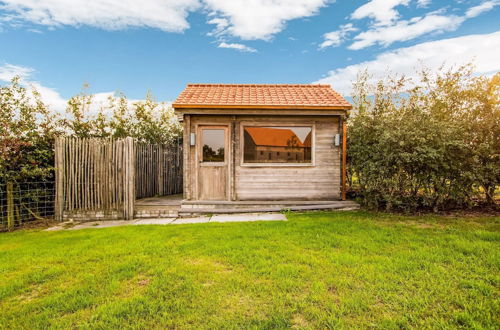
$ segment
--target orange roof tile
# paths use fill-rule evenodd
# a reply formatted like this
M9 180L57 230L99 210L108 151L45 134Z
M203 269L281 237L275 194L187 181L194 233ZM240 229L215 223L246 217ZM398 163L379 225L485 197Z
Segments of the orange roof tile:
M173 104L173 108L255 108L298 109L350 109L351 105L341 95L336 92L328 85L315 85L297 84L293 85L283 84L261 84L188 84L184 90L178 97Z

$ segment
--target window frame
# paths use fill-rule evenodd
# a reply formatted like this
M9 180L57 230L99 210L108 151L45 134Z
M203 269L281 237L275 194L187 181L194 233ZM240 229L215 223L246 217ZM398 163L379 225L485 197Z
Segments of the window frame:
M229 131L228 126L220 125L201 124L196 126L196 131L198 132L197 137L196 145L198 150L197 155L197 162L199 166L224 166L228 165L228 156L226 148L228 144L227 140L229 137ZM224 154L224 162L217 162L203 161L203 130L224 130L224 143L225 147Z
M240 140L239 147L240 163L239 161L241 167L314 167L315 165L316 134L316 126L315 122L308 121L296 122L292 122L281 121L277 122L240 122L239 128L240 132L239 136ZM246 163L244 160L244 131L245 127L311 127L311 162L307 163Z

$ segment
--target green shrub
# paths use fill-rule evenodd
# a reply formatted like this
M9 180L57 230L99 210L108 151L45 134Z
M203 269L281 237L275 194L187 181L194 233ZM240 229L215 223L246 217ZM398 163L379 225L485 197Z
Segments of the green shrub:
M94 101L94 96L83 92L69 99L65 114L62 115L44 104L40 95L35 88L23 86L21 79L17 76L11 83L0 87L0 185L9 182L42 182L54 180L54 138L59 135L64 135L78 137L101 137L122 138L130 136L140 141L165 144L172 142L181 135L181 126L170 105L164 102L157 102L149 92L144 100L131 102L123 94L119 97L110 96L105 104L98 105Z
M359 194L364 204L373 208L412 210L423 208L437 210L471 206L479 201L494 203L494 194L500 180L500 73L490 78L472 75L473 69L471 65L431 74L428 70L421 70L418 81L402 76L390 76L374 83L367 72L360 74L354 86L354 111L349 120L348 149L348 173L352 190Z

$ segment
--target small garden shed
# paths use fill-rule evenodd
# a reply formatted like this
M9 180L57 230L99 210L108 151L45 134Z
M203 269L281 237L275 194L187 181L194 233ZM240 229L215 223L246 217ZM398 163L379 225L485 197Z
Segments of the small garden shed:
M184 199L188 201L316 201L345 199L345 120L352 106L328 85L293 85L189 84L172 105L184 124Z

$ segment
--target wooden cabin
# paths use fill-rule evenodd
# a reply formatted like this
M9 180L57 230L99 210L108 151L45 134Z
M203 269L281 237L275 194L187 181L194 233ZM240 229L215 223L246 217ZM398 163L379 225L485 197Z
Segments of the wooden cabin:
M345 120L352 106L328 85L283 85L189 84L172 105L184 124L184 201L324 201L345 199Z

